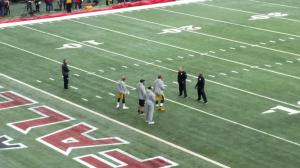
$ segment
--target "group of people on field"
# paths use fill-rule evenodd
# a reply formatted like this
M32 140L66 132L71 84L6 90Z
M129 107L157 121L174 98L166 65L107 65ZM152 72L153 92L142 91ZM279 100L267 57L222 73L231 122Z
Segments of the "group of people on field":
M155 110L159 112L165 112L164 105L165 98L164 91L166 90L166 86L163 79L162 75L158 75L157 79L154 81L153 86L145 87L145 79L140 79L136 87L138 99L138 114L142 115L146 113L145 120L146 122L151 125L155 123L153 117ZM130 93L125 82L127 77L123 76L118 82L116 92L116 97L117 101L116 108L119 109L130 109L126 105L126 98ZM208 103L205 91L205 79L202 73L200 73L197 80L195 87L197 90L198 97L197 100L200 101L203 99L204 104ZM179 68L177 79L179 88L179 95L177 96L182 96L187 97L186 83L187 75L185 71L181 68ZM62 72L64 83L64 89L68 89L69 77L69 73L70 71L68 67L66 59L64 59L62 66Z
M145 80L141 79L138 83L136 88L138 96L139 101L138 113L141 114L147 113L145 119L148 124L154 124L153 117L155 110L155 106L158 112L161 112L166 110L163 108L165 99L164 92L166 86L161 75L158 75L157 79L154 82L154 86L145 87ZM119 81L117 87L117 103L116 108L129 109L125 104L125 100L127 95L129 94L129 90L127 88L125 83L126 77L123 76ZM204 104L208 103L205 91L205 81L204 77L202 73L200 73L197 80L195 87L197 90L198 97L197 100L200 101L203 99ZM178 72L178 77L177 77L179 89L179 95L177 96L182 96L187 97L186 84L187 74L181 67Z

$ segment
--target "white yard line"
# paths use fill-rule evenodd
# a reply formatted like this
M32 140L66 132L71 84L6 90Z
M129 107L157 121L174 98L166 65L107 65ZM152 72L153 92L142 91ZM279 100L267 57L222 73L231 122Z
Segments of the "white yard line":
M207 53L204 54L197 51L192 50L177 46L156 41L137 36L114 30L97 26L90 24L85 23L72 20L72 22L74 22L88 26L104 30L131 37L138 39L147 41L162 45L178 49L186 51L191 52L205 56L212 58L218 59L223 61L230 62L236 64L243 65L241 66L253 67L253 65L246 64L241 62L235 61L228 59L223 58L207 54ZM274 73L278 75L284 76L296 79L300 79L300 77L287 74L279 72L273 71L271 71L267 69L257 67L257 69L258 69L269 72ZM31 28L27 27L30 29L35 30L41 32L45 34L50 34L36 29ZM69 38L69 41L72 41L78 43L77 41L71 40ZM182 58L184 57L178 56L178 58ZM94 48L96 47L92 46L90 46ZM58 36L56 35L51 35L54 36ZM123 15L118 15L121 16ZM123 16L126 17L128 16ZM133 17L128 17L131 18ZM65 39L67 38L62 38ZM85 45L87 44L82 44ZM148 22L147 20L146 22Z
M221 167L228 167L210 159L203 156L197 153L193 152L189 150L167 141L142 131L134 127L128 125L124 123L118 121L107 116L91 110L82 106L62 98L45 91L37 88L31 85L27 84L23 82L1 73L0 74L0 75L6 78L14 81L18 83L23 85L40 92L49 96L55 98L64 102L75 106L86 111L106 119L113 122L142 134L159 141L164 143L177 149L192 155L217 165ZM173 100L167 99L169 101L175 104L194 110L213 117L226 121L235 125L238 125L251 130L274 138L297 146L300 147L300 144L272 134L259 130L243 124L215 115L204 111L184 104Z
M11 45L7 43L0 41L0 44L2 44L15 49L22 51L35 56L45 59L58 64L61 64L61 61L59 61L49 58L33 52L17 47L13 45ZM78 68L74 66L69 65L69 67L75 69L86 73L89 74L93 75L106 80L113 82L115 82L115 81L105 77L101 75L98 75L94 73Z
M32 28L31 28L24 26L26 28L39 32L50 35L51 36L58 37L58 38L70 41L81 44L82 45L99 50L104 51L108 53L129 59L144 63L147 65L150 65L155 66L169 71L176 72L177 74L177 70L172 69L159 65L153 64L155 63L150 63L146 61L135 58L122 54L111 51L105 49L90 45L77 41L73 40L57 35L49 33L39 30ZM210 80L206 80L209 82L225 87L235 90L243 92L249 94L266 99L278 102L279 103L285 104L299 108L299 106L294 106L296 105L292 104L279 100L262 95L252 92L238 88L228 85L220 83L215 81ZM265 69L261 68L257 66L251 66L251 68L256 68L258 69L267 71L281 75L285 75L282 73ZM197 79L198 78L197 76L189 75L190 76ZM184 49L184 50L191 51L193 50ZM0 43L4 44L8 44L6 43L0 42ZM199 54L201 53L197 52L195 52Z
M202 113L210 116L215 117L222 120L229 122L233 124L238 125L247 129L249 129L263 134L280 140L296 145L300 147L300 144L275 135L262 131L240 123L217 115L195 108L170 99L166 99L166 100L178 105L183 106L188 108ZM52 61L56 63L61 64L61 62L49 59L49 58L34 53L20 48L14 46L6 43L0 42L1 43L13 48L38 56L41 58L44 58L48 60ZM300 108L300 107L295 105L280 101L266 97L262 96L258 96L260 97L275 101L276 102L280 103L285 104L299 108ZM118 83L118 82L109 78L98 76L100 75L94 75L96 76L114 83ZM76 67L71 67L73 68L81 71L88 72L84 70ZM127 85L130 89L135 88L135 87L128 85ZM0 75L5 76L9 78L11 78L5 75L0 73ZM109 93L110 95L114 95L113 93ZM174 71L177 73L177 71L175 70L171 70ZM226 86L232 88L234 87L228 86ZM248 94L254 94L252 93L248 92L250 93ZM197 78L196 76L193 77Z
M261 46L254 44L249 43L241 41L230 39L219 36L211 35L212 34L203 33L195 31L187 31L188 33L192 33L197 34L208 37L219 39L226 41L228 41L236 43L259 48L276 52L281 53L282 53L295 56L300 57L300 54L296 53L294 53L277 49ZM124 15L116 14L114 15L118 16L135 20L147 23L149 23L157 25L164 27L172 28L176 28L176 27L160 23L158 23L146 20L140 19L133 17L126 16ZM246 48L246 46L241 46L242 48ZM80 23L77 21L72 21L75 22ZM83 23L82 21L81 23Z
M46 95L66 103L81 109L99 117L103 118L114 123L126 128L155 140L177 149L188 154L196 157L201 159L218 166L224 168L230 168L230 167L220 163L216 161L206 157L187 149L175 144L165 140L158 137L145 132L141 130L109 117L98 112L92 110L70 101L50 93L18 80L4 74L0 73L1 76L11 80L25 86L42 93ZM83 98L82 100L87 101L85 100L88 100Z
M78 90L78 88L73 86L71 86L69 87L75 90Z
M214 7L218 8L223 9L234 11L245 13L250 14L260 15L263 13L260 13L249 11L242 10L233 8L226 7L215 5L208 4L202 3L198 2L200 3L194 3L197 4L207 6ZM300 20L295 19L291 19L283 17L279 17L269 16L276 19L288 20L289 21L296 22L300 22Z
M248 1L263 3L272 5L285 7L298 9L299 7L300 9L300 7L292 6L283 4L273 3L262 1L254 0L250 0Z
M97 95L96 98L101 99L102 99L102 97Z
M213 18L209 18L196 15L186 13L182 12L175 11L171 10L164 9L160 9L158 10L165 11L170 13L174 13L183 15L201 19L213 21L223 23L237 26L251 29L262 31L278 34L289 36L298 37L300 38L300 35L293 34L282 32L272 30L268 29L262 28L251 26L235 23L227 21L214 19Z

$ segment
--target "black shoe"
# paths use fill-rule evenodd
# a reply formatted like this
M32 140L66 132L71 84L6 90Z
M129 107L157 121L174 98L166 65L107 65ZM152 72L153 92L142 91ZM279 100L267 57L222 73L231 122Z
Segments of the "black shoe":
M186 95L183 97L186 98L188 96Z
M205 104L209 103L207 102L207 101L203 103Z
M182 96L180 93L178 96Z
M201 101L201 99L197 99L197 101Z

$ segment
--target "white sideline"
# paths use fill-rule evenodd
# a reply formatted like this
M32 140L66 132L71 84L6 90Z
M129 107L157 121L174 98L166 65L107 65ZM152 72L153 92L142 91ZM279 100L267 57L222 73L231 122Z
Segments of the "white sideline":
M6 23L0 24L0 28L10 27L24 25L39 23L50 22L55 21L59 21L69 19L79 18L93 16L104 15L118 13L134 11L142 10L147 9L162 7L178 5L191 3L200 2L204 2L208 0L179 0L181 1L176 0L178 1L156 4L148 5L133 7L118 9L103 11L94 12L79 14L72 15L59 17L53 18L48 18L36 20L24 21L20 22Z
M255 65L251 65L244 63L240 62L224 58L220 58L220 57L208 54L204 54L197 51L192 50L176 46L160 42L144 38L129 34L118 31L111 29L105 28L82 22L73 20L69 20L72 22L74 22L88 26L104 30L131 37L146 41L147 41L158 44L174 48L191 52L199 54L203 56L209 57L236 64L243 66L250 67L250 68L254 66ZM279 75L288 77L300 80L300 77L276 71L258 67L255 67L255 68L260 70L265 71ZM177 57L183 59L181 58L185 58L181 56L177 56ZM123 16L123 15L117 15L119 16ZM128 16L124 16L125 17L127 17ZM133 18L131 17L129 17L129 18Z
M293 55L299 57L300 57L300 54L296 53L294 53L286 51L275 49L267 47L260 46L256 44L253 44L241 41L230 39L219 36L217 36L205 33L201 33L196 31L188 31L186 32L197 34L204 36L210 37L223 40L228 41L245 45L253 47L255 47L272 51L286 54ZM130 18L134 20L138 20L139 21L153 24L158 25L165 27L172 28L176 28L176 27L164 24L154 22L146 20L136 18L122 15L118 14L114 14L114 15L126 18ZM245 47L244 45L242 48Z
M129 59L144 63L147 65L151 65L164 69L178 73L177 72L177 70L172 69L159 65L157 65L152 62L152 63L142 60L135 58L129 56L105 49L94 46L84 43L74 40L66 38L61 36L46 32L36 29L25 26L21 26L35 31L62 39L80 44L92 48L109 53L119 56ZM295 107L300 108L300 106L299 106L282 101L265 96L261 95L248 91L231 86L227 85L217 82L210 80L206 80L208 81L215 84L235 90L242 91L240 92L246 93L262 98L274 101L275 102L284 104ZM197 79L199 77L192 75L187 75L189 76ZM3 42L0 42L1 43L3 44Z
M206 157L194 152L182 147L162 139L153 135L147 133L143 131L131 126L124 123L118 121L105 115L101 114L97 112L82 106L60 97L40 89L28 84L13 78L7 75L0 73L0 75L6 78L11 80L28 87L32 89L40 92L54 98L62 101L69 104L79 108L93 114L103 118L110 121L127 128L141 134L146 136L163 143L168 145L179 150L199 158L218 166L224 168L231 168L216 161L210 159Z
M214 117L227 122L243 127L247 129L254 130L252 131L258 132L271 137L293 144L297 146L300 146L300 144L296 142L291 141L275 135L262 131L257 129L235 121L213 114L184 104L170 99L166 99L166 101L169 101L175 104L194 110L212 117ZM0 41L0 43L4 44L8 46L22 51L39 57L56 63L60 63L59 62L38 54L28 51L6 43L4 43ZM111 82L117 83L118 82L111 79L101 77L97 75L94 75L101 78L102 78ZM77 70L87 72L87 71L76 67L72 67L75 69L76 68ZM114 94L110 93L109 94L109 95L114 96ZM130 88L134 88L134 87L127 85ZM1 76L1 72L0 74Z

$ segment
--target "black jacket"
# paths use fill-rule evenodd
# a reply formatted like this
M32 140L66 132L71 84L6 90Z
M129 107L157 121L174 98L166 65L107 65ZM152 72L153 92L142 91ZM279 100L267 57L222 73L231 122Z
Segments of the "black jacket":
M205 81L204 77L198 77L198 79L197 83L195 87L196 88L199 90L203 90L205 86Z
M178 83L185 83L186 79L187 79L187 75L185 71L179 71L178 74Z
M62 64L62 75L64 76L68 76L70 70L69 69L67 65L68 64Z

